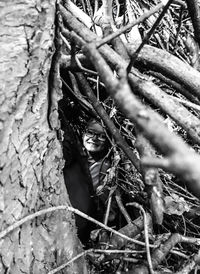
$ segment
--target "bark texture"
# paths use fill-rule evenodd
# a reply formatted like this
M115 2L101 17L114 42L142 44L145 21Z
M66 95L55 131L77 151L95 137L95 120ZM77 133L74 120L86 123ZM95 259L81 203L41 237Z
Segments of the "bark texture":
M26 216L41 209L69 203L68 196L64 184L62 169L63 165L61 144L57 138L56 132L50 129L47 118L48 114L49 82L48 78L54 51L54 40L55 0L33 1L23 0L6 1L0 0L0 111L0 192L0 227L1 231ZM0 241L0 273L41 273L47 273L52 269L77 255L80 249L78 240L74 232L74 221L70 212L62 210L44 215L22 225ZM80 259L66 269L63 273L85 273L85 263Z

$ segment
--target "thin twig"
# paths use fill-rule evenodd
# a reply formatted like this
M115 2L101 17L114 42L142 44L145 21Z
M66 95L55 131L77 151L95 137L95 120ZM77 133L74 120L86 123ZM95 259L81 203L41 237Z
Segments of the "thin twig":
M152 15L159 11L160 9L164 7L164 4L162 2L160 3L154 7L149 11L140 16L140 17L127 25L123 27L119 30L118 30L114 33L111 34L106 37L95 43L96 47L98 48L114 39L115 38L119 36L129 30L136 25L140 23L141 23Z
M196 254L191 258L189 259L191 260L188 260L186 265L182 267L180 271L176 272L176 274L188 274L192 272L192 271L195 267L196 266L199 264L200 254L200 249L197 254ZM196 273L198 272L193 272Z
M61 265L61 266L58 267L54 269L47 273L50 274L54 274L68 266L68 265L72 263L76 260L83 256L84 256L90 252L91 252L91 250L88 250L84 251L73 258L66 263Z
M112 198L111 192L112 194L112 190L110 190L109 197L108 199L106 211L104 219L104 224L107 225L108 223L111 206Z
M129 250L110 250L94 249L89 249L83 252L82 252L70 260L66 263L54 269L47 273L50 274L54 274L63 269L76 260L83 256L85 256L90 253L95 253L112 254L130 254L136 253L136 254L140 253L144 253L143 251Z
M120 254L120 253L124 254L122 253L127 254L142 254L146 251L144 250L145 251L131 250L126 250L110 249L103 250L101 249L93 249L92 251L92 248L90 252L98 253L111 254Z
M126 141L121 135L119 131L114 124L108 115L100 102L97 101L97 99L88 82L82 73L76 73L76 75L79 81L83 87L84 89L84 93L89 99L93 107L98 114L101 118L108 129L112 134L114 138L116 143L124 152L131 161L138 171L140 171L140 164L138 158L130 148Z
M83 71L90 74L97 76L99 74L96 72L83 67L79 59L77 54L76 53L74 57L78 67Z
M97 79L91 78L92 77L87 77L88 80L92 82L96 83L97 86L101 85L101 86L105 88L104 82L103 84L99 79L99 76L97 76ZM99 84L98 85L98 83L99 83Z
M69 42L67 40L60 31L60 36L63 41L65 44L68 50L71 51L71 46Z
M184 254L184 253L181 252L177 250L171 250L170 253L178 256L183 258L187 260L189 259L189 256Z
M180 102L184 105L188 107L193 108L195 110L200 111L200 106L196 104L190 102L176 97L174 97L172 98Z
M75 93L73 89L72 91L72 88L67 84L65 80L61 77L61 80L63 84L70 92L79 102L82 107L89 112L92 116L96 117L96 114L93 109L89 102L86 100L85 99L80 92L79 95L76 91Z
M76 209L72 207L68 207L68 211L69 210L78 215L96 224L97 225L98 225L108 231L112 232L112 233L117 235L135 244L142 245L140 246L145 246L145 243L131 238L107 226L93 218ZM151 245L150 247L155 247L155 245Z
M148 227L146 215L145 211L142 206L137 203L133 202L134 203L130 203L126 205L132 205L137 208L142 212L143 216L144 223L144 227L145 241L146 245L147 259L149 267L150 274L154 274L154 272L151 258L150 251L149 240L148 231Z
M129 215L126 209L123 204L118 190L117 189L115 196L116 201L119 208L125 219L126 219L127 223L132 223L131 217Z
M158 18L157 18L155 22L151 28L145 36L142 41L142 42L137 49L133 55L127 68L127 75L131 70L132 66L134 66L134 64L139 54L143 47L148 41L163 18L170 5L173 1L174 0L169 0L167 4L165 6Z
M103 224L95 219L80 211L79 210L69 206L61 205L62 206L52 207L38 211L33 214L29 215L18 221L12 225L8 227L0 233L0 239L1 239L7 235L9 233L15 229L28 221L35 219L35 218L48 213L58 210L67 210L72 212L98 225L106 230L107 230L135 244L145 246L145 243L131 238L126 236L115 230ZM156 247L153 245L151 245L151 247Z
M0 239L4 238L4 237L12 231L14 230L25 223L34 219L42 215L50 213L57 210L64 210L68 209L68 206L62 205L60 206L52 207L38 211L32 214L27 216L22 219L11 225L1 232L0 233Z

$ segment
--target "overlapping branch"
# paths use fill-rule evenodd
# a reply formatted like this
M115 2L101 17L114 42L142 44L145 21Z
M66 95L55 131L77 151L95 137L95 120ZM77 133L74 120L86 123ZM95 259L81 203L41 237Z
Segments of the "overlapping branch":
M108 92L115 100L118 105L125 114L128 117L137 124L143 135L161 152L168 157L167 165L166 163L164 168L176 174L185 180L189 189L196 195L200 197L200 174L199 165L200 157L195 153L176 135L168 131L166 127L163 125L162 120L159 115L148 109L144 106L141 103L132 92L130 87L125 77L119 80L114 76L112 71L102 56L115 68L120 68L122 73L127 64L113 51L106 45L102 47L97 51L95 43L87 43L89 42L95 42L95 34L92 33L74 18L72 14L61 7L60 10L64 20L69 29L74 31L78 36L79 34L86 43L82 44L83 52L95 67L106 87ZM140 77L137 77L135 70L130 79L135 87L139 90L144 89L147 93L149 89L154 88L153 84ZM78 44L81 41L77 41Z
M124 256L122 260L129 260L134 264L129 264L129 273L154 273L154 269L158 269L169 253L180 256L184 260L189 258L189 252L172 250L177 243L191 244L195 250L192 254L197 253L197 248L193 245L199 245L199 239L188 237L184 237L179 234L172 234L166 239L166 234L160 234L158 240L152 228L160 230L163 219L163 213L165 213L163 226L168 221L169 215L183 214L183 222L188 226L187 219L191 212L189 204L183 198L193 201L194 196L182 187L175 185L172 180L169 185L165 182L166 178L173 178L171 174L158 170L160 167L178 176L181 182L185 182L188 190L200 198L200 172L199 168L200 156L176 134L172 132L164 125L162 116L146 105L151 104L152 108L159 107L159 113L170 116L174 121L184 129L190 142L200 145L200 125L197 112L199 108L185 100L178 100L154 84L147 75L140 73L149 69L149 73L154 72L153 76L168 84L167 91L177 90L194 103L199 104L200 95L199 91L200 83L200 73L182 61L163 50L141 44L138 54L134 55L139 45L125 44L129 54L128 59L125 51L118 50L119 35L128 29L123 27L115 33L103 38L99 37L80 22L85 20L75 18L72 8L65 9L60 5L60 10L66 29L62 28L62 34L68 41L72 40L79 52L72 50L76 56L64 56L62 61L68 61L63 65L73 71L78 78L79 86L83 94L87 96L98 114L115 135L116 131L102 107L100 102L95 98L88 80L95 75L87 77L90 72L81 68L80 64L74 63L70 60L77 60L77 55L82 66L96 71L99 76L93 81L99 81L113 99L109 103L114 101L121 112L114 114L115 121L122 130L122 136L125 132L132 146L136 137L135 147L139 153L139 162L130 161L141 171L143 182L137 178L138 172L134 173L134 169L129 160L127 165L122 157L124 178L118 178L114 185L120 188L119 194L126 183L130 192L128 196L139 202L140 213L149 210L150 203L151 213L155 221L151 226L151 216L147 213L149 226L147 230L147 222L144 217L136 226L137 221L129 213L129 208L124 211L124 201L120 205L120 198L116 195L119 207L128 224L118 230L129 237L138 237L145 241L146 251L142 245L129 244L127 239L116 234L109 240L108 232L97 230L100 237L98 244L104 249L108 248L97 264L98 265L112 259L121 258L118 252L108 255L109 248L131 248L142 255L142 263L138 261L139 255L135 259L134 255L128 257ZM185 264L182 270L193 269L197 263L199 254L191 258L191 263ZM132 26L148 17L152 11L158 11L157 6L132 23ZM126 145L118 135L115 140L119 147L126 151ZM127 78L127 67L132 55L134 61L131 65L136 65L140 71L132 66ZM126 118L127 128L119 124L117 114ZM182 1L177 1L168 12L170 14L176 4L186 6ZM136 185L141 183L143 190L138 192ZM171 185L176 188L176 192L171 193ZM178 46L179 38L177 33L176 40ZM187 109L192 108L197 111L192 112ZM133 131L134 124L134 133L129 130L129 125ZM177 193L180 189L184 194ZM127 173L131 170L133 176ZM163 196L162 181L164 190L164 198ZM196 213L199 207L195 206ZM176 13L180 12L178 6ZM157 157L159 151L162 155ZM182 14L178 19L183 19ZM97 95L99 90L97 84ZM198 199L194 198L196 204ZM176 94L182 98L181 94ZM96 257L91 255L92 259ZM140 235L136 236L141 231Z

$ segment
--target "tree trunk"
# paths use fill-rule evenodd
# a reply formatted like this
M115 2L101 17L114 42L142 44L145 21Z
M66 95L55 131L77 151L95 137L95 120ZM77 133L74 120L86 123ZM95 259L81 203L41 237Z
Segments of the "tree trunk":
M36 1L0 0L0 50L1 54L0 59L0 109L1 113L0 120L0 172L0 226L2 231L22 218L39 210L59 205L68 205L69 201L65 187L62 172L63 165L61 145L55 130L50 129L48 121L49 76L54 50L54 40L55 0ZM0 244L0 273L31 273L38 274L46 273L77 255L81 250L74 228L74 220L71 213L65 210L61 210L43 215L23 224L1 239ZM65 273L85 273L85 265L83 259L79 259L65 269Z

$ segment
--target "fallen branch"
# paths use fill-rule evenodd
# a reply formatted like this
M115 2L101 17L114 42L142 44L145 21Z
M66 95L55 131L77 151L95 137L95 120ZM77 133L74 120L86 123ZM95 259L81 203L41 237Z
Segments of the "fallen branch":
M177 82L166 77L162 74L158 72L152 71L151 70L151 75L154 76L159 79L166 84L174 89L179 93L186 97L187 99L195 104L200 105L200 102L197 97L193 95L190 91L181 84L177 83ZM85 60L84 61L85 63Z
M143 234L144 226L145 223L148 227L150 232L152 228L152 221L151 217L149 213L146 213L146 218L145 222L143 216L140 217L123 227L119 230L119 232L131 238L134 238L139 236L139 234ZM106 244L106 246L117 249L125 248L128 243L128 241L122 238L117 235L113 234ZM106 254L106 257L101 259L103 260L102 261L112 260L112 259L116 258L116 255L112 255ZM143 250L137 250L138 253L144 253L146 252L145 249ZM105 245L103 241L102 246L104 246ZM134 248L132 244L130 248Z
M178 101L187 107L191 108L197 111L200 111L200 105L195 104L179 98L175 97L173 98Z
M57 272L62 270L75 261L81 257L86 256L90 251L91 253L91 250L87 250L85 251L84 251L74 257L66 263L61 265L61 266L58 267L48 272L47 274L53 274L57 273Z
M127 211L122 202L122 201L119 190L116 190L115 198L118 206L120 210L120 211L124 217L127 222L128 223L132 223L131 217L129 215Z
M154 274L152 262L151 257L149 243L148 226L147 220L146 213L142 206L137 203L134 202L132 203L127 204L133 206L137 208L141 211L143 215L144 225L144 233L146 246L147 260L150 273L150 274Z
M93 107L103 121L114 138L117 145L121 148L132 163L137 169L139 172L140 170L140 165L139 160L130 148L126 141L124 139L119 132L119 131L115 126L103 107L98 101L91 88L89 84L82 73L77 73L76 75L79 81L82 86L84 92L89 99Z
M149 45L145 45L137 57L137 62L144 65L144 67L147 67L162 74L167 77L181 84L191 91L193 95L194 95L200 98L200 72L195 69L188 64L182 61L178 58L167 52L163 50ZM137 46L132 44L126 44L130 55L134 55Z
M84 46L83 51L94 65L111 96L113 97L120 108L129 119L136 123L142 134L156 147L165 155L169 156L169 163L168 170L176 174L185 180L189 189L197 196L200 197L200 174L199 165L200 157L195 153L176 135L168 131L159 118L158 114L146 109L134 95L125 79L118 81L114 76L110 68L92 43Z
M153 219L154 223L158 224L162 224L163 218L164 208L163 195L162 182L160 178L158 170L154 168L150 168L146 167L143 165L141 165L141 171L148 195L148 197L153 216ZM147 140L139 133L137 133L137 138L135 143L135 147L136 147L140 155L140 158L149 157L155 157L155 152L154 150Z
M90 113L90 115L96 117L96 113L94 111L92 107L85 99L82 94L78 92L78 90L76 91L72 90L68 84L67 84L63 78L61 78L62 83L69 92L77 99L79 103L86 111Z
M82 252L70 260L66 263L54 269L47 273L50 274L54 274L61 270L65 268L70 264L81 257L85 256L91 253L96 253L111 254L132 254L137 252L139 251L123 250L111 250L93 249L89 249L83 252Z
M135 237L143 231L144 227L144 221L143 217L140 217L125 226L119 230L120 232L121 233L126 235L131 238L133 238ZM113 248L117 248L119 249L125 246L126 246L127 242L128 242L126 239L122 238L117 235L113 234L111 237L110 242L110 246ZM147 213L146 216L147 219L146 222L148 226L151 226L152 221L151 218L150 214Z
M1 239L8 235L9 233L25 223L45 214L47 214L53 212L57 210L67 210L76 214L98 225L106 230L111 232L135 244L145 246L145 243L131 238L126 236L115 230L103 224L95 219L80 211L79 210L69 206L61 205L62 206L52 207L38 211L30 215L29 215L18 221L1 232L0 233L0 239Z
M160 14L151 28L147 33L143 39L141 43L136 50L134 54L134 55L131 56L131 60L127 68L127 72L128 74L131 70L132 66L134 66L135 62L135 61L137 58L137 57L144 46L148 41L153 33L160 23L167 11L169 7L173 1L174 0L168 0L167 4L165 6Z
M187 264L183 266L181 270L175 273L178 274L187 274L191 273L192 270L198 265L199 265L200 259L200 251L199 249L198 253L193 256L188 260L187 259Z
M113 39L119 36L127 31L128 31L133 27L137 25L142 22L148 18L152 15L156 13L162 8L164 7L164 4L162 2L160 3L154 7L149 11L140 16L139 18L130 23L123 27L119 30L118 30L114 33L111 34L97 42L96 43L96 47L98 48L105 44L106 44L112 40Z
M67 209L72 212L92 222L108 231L121 237L132 243L137 244L143 246L145 246L145 243L138 240L133 239L124 235L117 231L107 226L93 218L74 208L70 207L67 208ZM153 247L153 245L150 245L150 247Z
M166 257L174 246L179 243L185 243L198 244L199 246L200 242L200 239L196 239L188 237L185 237L177 233L176 234L172 234L167 240L152 252L152 257L151 255L153 267L155 270L159 265ZM144 265L140 265L137 267L134 266L134 269L126 273L131 274L149 274L149 272L147 264L142 264Z
M103 0L103 3L101 7L97 13L97 18L95 19L95 23L97 23L102 29L104 38L105 37L107 37L117 29L114 26L113 18L112 13L112 0ZM111 40L111 43L116 52L122 56L127 60L129 60L129 56L128 55L127 50L121 38L121 37L118 36Z
M129 73L128 77L131 84L133 90L146 98L151 101L154 105L158 106L173 119L186 130L189 136L193 139L195 143L200 143L200 134L199 119L192 114L187 109L172 98L164 92L157 86L150 81L135 70L132 70L132 73ZM84 44L83 39L87 42L93 42L97 36L86 28L79 22L68 12L61 7L61 10L64 20L69 27L71 30L71 28L77 33L72 35L75 36L76 34L76 41L80 46ZM126 69L128 63L115 52L106 45L99 49L100 52L108 63L112 65L117 71ZM77 35L78 36L84 38L82 39L78 39Z
M132 70L132 73L129 73L128 77L132 87L132 89L140 95L151 101L155 105L159 107L187 131L188 135L195 141L193 142L200 144L200 134L199 119L190 112L182 105L176 101L154 84L136 70ZM63 18L67 25L74 30L76 34L72 33L74 39L76 35L76 41L81 48L85 42L93 42L97 39L96 35L89 30L85 27L68 12L60 6ZM112 67L118 71L122 69L124 71L129 63L122 58L114 51L106 45L98 49L108 63L112 65ZM186 76L182 73L182 79ZM180 66L185 63L181 62ZM79 39L78 37L83 37Z
M25 223L34 219L40 216L53 212L57 210L64 210L68 209L68 206L62 205L60 206L52 207L38 211L25 217L24 218L9 226L4 230L1 232L0 233L0 239L4 238L6 236L11 232Z

